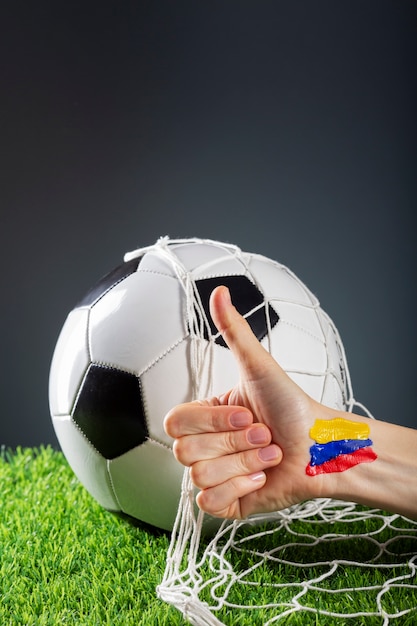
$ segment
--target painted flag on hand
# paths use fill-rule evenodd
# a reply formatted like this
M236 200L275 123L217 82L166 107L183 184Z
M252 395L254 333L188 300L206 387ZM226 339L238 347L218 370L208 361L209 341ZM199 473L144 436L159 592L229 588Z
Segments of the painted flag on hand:
M310 436L316 442L310 449L310 462L306 468L307 475L311 476L326 473L342 472L361 463L368 463L373 461L378 457L372 448L373 442L369 437L370 429L369 424L338 418L330 420L316 420L310 431Z

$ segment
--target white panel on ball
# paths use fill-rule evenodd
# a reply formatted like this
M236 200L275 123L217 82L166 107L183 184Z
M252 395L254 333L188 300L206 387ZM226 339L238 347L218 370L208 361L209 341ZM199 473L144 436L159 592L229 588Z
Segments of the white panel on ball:
M239 260L231 258L220 258L214 263L208 263L198 268L194 269L193 274L193 279L198 280L213 277L246 275L247 273L244 265Z
M49 401L51 412L55 415L68 415L71 411L79 387L89 363L89 358L87 342L88 323L89 309L76 309L69 314L58 339L53 355L49 383Z
M167 259L163 258L159 255L153 254L151 250L146 254L145 254L140 263L138 270L140 272L151 272L157 274L169 276L176 279L176 274L174 269L171 263Z
M109 469L113 486L122 510L126 514L163 529L170 530L174 522L179 500L183 469L181 465L176 462L171 449L148 439L147 442L133 449L121 456L109 462Z
M90 323L90 340L92 361L122 368L139 375L144 371L158 358L174 346L186 336L187 330L181 303L182 290L177 280L170 277L143 272L135 272L114 288L92 308Z
M287 302L292 302L309 305L317 303L317 301L311 293L295 278L291 274L288 269L281 265L258 255L254 255L250 262L249 268L258 285L261 285L263 291L267 298L271 298L275 300L283 300Z
M190 355L189 338L181 342L152 365L141 377L141 385L147 419L151 437L171 447L172 439L164 432L163 421L165 416L174 406L191 400L192 388L189 361Z
M220 258L226 262L228 259L233 262L233 268L237 268L237 273L242 274L242 268L241 264L236 263L236 258L234 254L234 249L222 244L213 245L212 243L202 241L201 243L193 243L181 244L173 246L176 255L183 264L187 270L195 274L196 270L199 272L208 272L217 275L223 272L218 272L213 269L207 270L207 267L215 267Z
M63 452L68 462L77 477L87 490L98 503L105 508L112 511L119 511L119 506L112 490L107 469L107 460L102 457L94 448L80 431L69 416L62 416L58 417L53 417L53 425L59 442Z
M328 374L326 378L325 384L322 397L322 403L327 406L338 409L342 411L345 410L345 398L340 385L337 379L332 374Z
M300 343L304 335L308 335L313 339L317 340L322 346L325 339L321 323L314 308L286 302L274 302L273 299L270 303L278 313L281 321L296 328L300 331Z
M213 347L214 356L211 374L212 387L211 394L215 396L218 396L228 391L239 382L239 374L237 364L231 351L219 345L215 344Z
M273 332L271 338L272 353L282 368L289 372L303 372L315 374L325 374L327 367L327 357L324 342L292 325L290 322L280 319Z
M328 356L329 370L331 370L342 385L344 384L344 380L342 378L341 368L343 368L343 360L341 350L338 344L334 330L321 311L320 314L323 321L323 326L325 327L326 347Z

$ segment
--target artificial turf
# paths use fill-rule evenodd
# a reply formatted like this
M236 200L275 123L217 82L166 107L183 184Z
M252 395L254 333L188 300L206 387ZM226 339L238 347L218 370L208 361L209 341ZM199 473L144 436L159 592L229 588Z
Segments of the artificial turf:
M37 449L18 449L12 454L3 451L0 462L0 549L1 553L0 568L0 625L5 626L20 624L26 626L67 624L123 626L145 624L173 626L184 623L178 611L157 599L155 589L162 577L169 540L168 535L133 526L126 520L103 510L91 497L74 476L61 453L48 447Z
M176 609L158 599L155 589L162 579L170 535L128 521L102 509L78 482L61 452L48 447L19 449L12 452L3 450L0 456L0 593L0 626L66 624L123 626L136 625L174 626L185 624L184 618ZM303 574L302 569L289 566L272 567L269 562L256 570L255 577L262 578L261 587L254 592L253 587L241 584L232 590L230 600L249 605L263 594L266 602L277 599L278 590L268 586L268 582L297 582ZM382 624L382 618L344 619L302 612L283 619L281 623L294 625L327 624ZM366 569L354 571L340 570L340 584L356 587L368 586L379 574ZM217 615L228 624L256 625L263 623L264 616L249 609L233 615L226 608ZM417 589L393 588L390 592L392 607L403 608L417 606ZM372 605L373 599L369 593L351 594L342 600L349 604L343 610L350 611ZM417 610L391 622L401 626L417 624ZM312 529L310 522L298 522L297 532L326 533L326 528ZM243 571L250 555L244 551L238 554L235 566ZM321 603L323 611L328 610L326 593L311 598L311 605ZM312 546L308 546L308 558L303 556L303 545L296 557L320 560L320 554L312 554ZM405 549L417 551L416 539L412 537ZM271 539L267 536L259 545L259 550L271 550L271 545L261 545ZM320 543L313 550L328 550L330 544ZM284 603L290 590L282 590ZM357 550L357 541L351 550Z

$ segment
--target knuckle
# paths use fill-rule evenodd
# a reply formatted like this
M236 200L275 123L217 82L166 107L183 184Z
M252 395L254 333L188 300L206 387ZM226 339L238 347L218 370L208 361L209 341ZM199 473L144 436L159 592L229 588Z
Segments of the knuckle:
M165 417L163 426L165 431L169 436L174 438L180 436L181 432L180 425L181 427L181 421L177 412L177 408L173 408Z
M246 451L236 456L236 469L237 475L246 475L252 473L254 470L253 455L252 451Z
M213 516L223 518L228 518L228 512L227 508L219 510L219 504L217 498L215 494L212 489L208 489L200 492L197 497L197 503L200 509L205 512Z
M226 454L231 454L236 452L237 451L236 444L236 436L235 432L231 431L227 431L223 433L223 438L222 445Z
M208 491L200 491L196 498L199 508L203 511L210 514L212 512L210 506L212 499L210 496L210 492Z
M190 468L190 477L194 485L200 489L204 489L210 486L209 478L210 474L207 470L207 464L203 462L195 462Z
M214 410L214 405L212 405L212 409L210 412L209 421L210 419L210 424L209 428L211 432L218 432L223 430L222 425L222 416L221 412Z
M194 402L195 404L196 405L207 408L208 407L215 406L216 404L216 398L212 397L214 398L208 398L197 400Z
M172 449L174 455L177 461L186 466L190 465L189 464L189 454L187 448L186 442L182 439L176 439L173 444Z
M239 499L235 496L232 482L227 487L226 492L220 498L216 489L208 489L201 491L197 496L197 503L200 509L213 516L224 519L237 519L241 518L240 506Z

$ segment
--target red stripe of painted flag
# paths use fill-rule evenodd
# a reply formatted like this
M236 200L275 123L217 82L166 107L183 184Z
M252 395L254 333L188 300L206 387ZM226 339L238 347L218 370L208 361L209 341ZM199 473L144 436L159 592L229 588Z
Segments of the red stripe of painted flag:
M371 447L365 447L348 454L342 454L320 465L311 466L310 463L306 468L307 475L311 476L326 473L342 472L361 463L369 463L375 460L378 457Z

